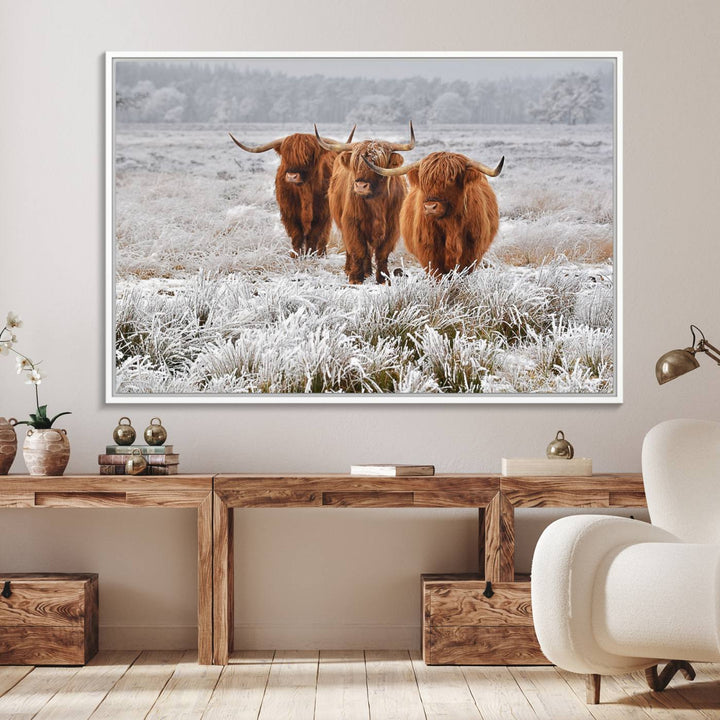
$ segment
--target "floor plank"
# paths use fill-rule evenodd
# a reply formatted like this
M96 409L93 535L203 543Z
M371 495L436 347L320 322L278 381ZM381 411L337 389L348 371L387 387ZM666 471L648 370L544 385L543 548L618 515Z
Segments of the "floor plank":
M482 717L460 667L456 666L427 666L422 659L422 654L418 649L410 652L411 659L416 678L421 699L427 720L481 720Z
M585 677L551 667L426 666L417 651L303 651L269 652L246 651L231 653L229 666L198 666L196 650L184 652L102 652L85 667L0 667L0 720L201 720L421 720L720 720L720 664L696 663L697 679L691 683L678 675L662 694L649 691L642 673L602 678L601 705L585 705Z
M57 693L70 682L80 669L77 667L36 667L11 689L0 698L0 719L14 718L16 720L32 719L50 700Z
M19 682L33 669L32 666L2 666L0 669L0 696L4 695L9 690Z
M531 667L527 666L521 667L509 667L509 669L537 716L541 720L557 720L561 718L570 718L578 720L592 717L585 703L575 695L554 667L548 666Z
M320 651L315 712L315 720L369 720L369 710L364 651Z
M256 720L261 708L269 676L274 653L268 652L247 651L231 653L230 664L224 668L219 681L216 686L207 708L203 716L203 720Z
M720 664L694 663L693 666L697 674L695 681L688 682L681 676L676 676L676 680L670 685L675 687L678 693L694 707L699 711L701 717L707 720L720 720Z
M139 655L139 651L105 651L99 653L86 665L80 668L64 686L44 706L36 716L36 720L87 720L95 710L115 684L124 674Z
M176 666L182 659L183 651L145 651L140 656L116 684L91 716L92 720L132 720L145 717L152 707L172 675Z
M314 715L319 652L315 651L278 651L275 655L270 671L259 720L312 720Z
M600 705L587 704L587 708L596 720L635 720L648 720L649 716L643 708L642 702L633 695L628 695L613 676L602 676L601 684ZM557 668L557 671L582 703L586 701L586 690L585 675L570 672Z
M677 691L677 686L685 683L684 678L675 681L662 692L654 692L649 689L643 671L637 673L615 676L615 680L627 695L634 697L649 717L659 720L697 720L702 717L694 707Z
M484 720L537 720L537 716L507 666L463 666L462 671L471 692Z
M248 650L246 651L234 651L229 654L229 664L261 664L263 665L272 664L275 653L273 650L267 651Z
M425 715L410 657L408 651L391 651L367 650L365 654L369 705L372 720L425 720Z
M185 652L163 690L147 716L148 720L199 720L208 705L223 668L219 666L197 664L197 650L190 650Z

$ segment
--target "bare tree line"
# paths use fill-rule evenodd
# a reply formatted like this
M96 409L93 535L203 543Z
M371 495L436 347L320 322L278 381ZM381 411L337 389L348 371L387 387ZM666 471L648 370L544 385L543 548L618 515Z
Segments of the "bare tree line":
M217 123L264 122L381 123L406 122L408 118L424 123L493 123L506 124L539 122L579 123L612 121L613 78L610 72L587 75L580 73L542 77L513 77L498 81L444 81L439 78L415 77L400 79L381 79L361 77L332 77L321 75L294 76L262 70L239 70L226 65L211 65L200 63L121 62L116 65L116 119L120 122Z

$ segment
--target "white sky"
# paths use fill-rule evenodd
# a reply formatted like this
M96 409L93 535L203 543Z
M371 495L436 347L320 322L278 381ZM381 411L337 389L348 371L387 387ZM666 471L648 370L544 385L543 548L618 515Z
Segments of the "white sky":
M294 76L317 74L340 77L397 78L420 76L445 80L496 80L511 77L558 75L574 71L592 74L602 69L611 70L615 61L611 58L482 58L474 57L448 58L348 57L240 58L208 58L190 57L187 62L201 62L229 64L239 69L268 70ZM159 54L152 58L148 57L143 59L164 60Z

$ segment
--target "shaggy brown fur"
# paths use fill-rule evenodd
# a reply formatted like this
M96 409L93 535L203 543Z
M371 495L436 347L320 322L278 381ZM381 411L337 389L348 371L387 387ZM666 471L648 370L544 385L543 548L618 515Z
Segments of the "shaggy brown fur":
M428 273L445 274L454 269L475 269L496 235L499 224L499 213L496 197L485 175L473 166L468 158L460 154L445 152L435 152L426 157L408 173L410 191L403 205L400 218L401 231L406 247L416 256Z
M281 161L276 174L275 189L282 222L291 240L293 256L315 251L319 255L325 255L331 224L327 195L333 163L337 153L320 148L314 135L298 133L285 137L276 152L280 155Z
M346 251L345 271L351 284L361 284L372 272L372 257L374 253L376 270L375 275L377 283L384 283L388 275L388 257L394 248L399 237L399 218L401 206L407 192L407 185L403 177L381 177L371 170L362 159L363 155L380 167L387 168L402 166L403 158L392 150L391 144L380 141L371 140L357 143L352 150L340 153L335 161L329 189L329 200L331 215L342 235Z

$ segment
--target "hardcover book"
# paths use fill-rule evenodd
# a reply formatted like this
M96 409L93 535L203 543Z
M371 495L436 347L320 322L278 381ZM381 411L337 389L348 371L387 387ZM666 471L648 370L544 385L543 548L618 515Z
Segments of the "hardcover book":
M172 445L153 446L149 445L106 445L106 454L114 454L125 455L132 454L135 449L140 450L143 455L158 454L172 454L174 449Z
M173 475L178 474L179 465L162 466L157 466L149 465L141 475ZM125 466L126 465L102 464L99 467L99 475L126 475Z
M179 462L179 454L152 454L143 456L149 465L177 465ZM98 461L100 465L120 465L124 466L128 459L128 455L124 454L120 455L110 454L99 454Z
M351 475L387 477L422 476L431 476L435 474L435 467L432 465L413 465L391 464L383 464L379 465L352 465L350 471Z
M543 458L502 458L502 476L592 476L592 458L555 459Z

